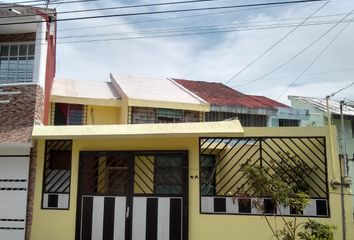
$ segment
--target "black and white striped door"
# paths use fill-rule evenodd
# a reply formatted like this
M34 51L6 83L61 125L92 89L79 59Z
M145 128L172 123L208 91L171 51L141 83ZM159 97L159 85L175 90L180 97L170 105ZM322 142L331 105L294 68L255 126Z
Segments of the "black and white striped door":
M165 197L133 197L133 202L132 234L132 240L181 240L183 235L183 211L182 213L183 205L182 198Z
M82 196L81 235L81 240L126 240L126 226L127 204L126 197L94 196Z

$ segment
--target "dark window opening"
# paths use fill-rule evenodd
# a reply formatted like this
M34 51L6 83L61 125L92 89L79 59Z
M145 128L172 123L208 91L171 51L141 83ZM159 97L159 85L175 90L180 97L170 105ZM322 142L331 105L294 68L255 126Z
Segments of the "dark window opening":
M54 119L53 124L56 125L82 125L85 123L86 119L86 115L85 106L83 105L75 104L55 103L54 106Z
M215 189L215 164L216 162L215 155L207 155L203 154L201 157L201 168L200 172L201 192L202 196L213 196L216 194Z
M183 188L183 172L182 168L183 162L183 158L178 156L161 156L155 156L154 173L155 178L154 181L155 194L182 194Z
M296 127L300 126L300 120L288 119L279 119L279 127Z
M352 138L354 138L354 120L351 120L351 128L352 134Z
M129 115L130 115L131 122L132 124L155 123L169 123L192 122L199 122L199 112L195 111L181 110L175 109L155 108L135 107L131 107Z
M247 127L266 127L267 125L267 116L263 115L247 114L236 113L230 112L220 112L212 111L210 112L206 112L205 115L205 120L206 122L215 121L223 121L229 119L238 118L242 126Z

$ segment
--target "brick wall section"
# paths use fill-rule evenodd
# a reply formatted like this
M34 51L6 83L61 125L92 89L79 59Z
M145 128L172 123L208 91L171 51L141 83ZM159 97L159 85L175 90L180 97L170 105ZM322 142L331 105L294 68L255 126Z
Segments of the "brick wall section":
M43 111L43 89L34 83L33 85L22 85L0 86L0 100L4 101L9 100L9 103L0 103L0 143L25 143L30 142L32 128L35 120L41 120ZM7 92L14 94L3 94Z
M33 146L31 150L30 157L29 171L27 201L26 223L26 225L25 240L30 240L31 234L31 230L33 215L33 211L35 187L36 164L37 160L37 143L33 141Z
M0 34L0 42L24 42L35 41L36 35L36 33L21 33L19 34Z

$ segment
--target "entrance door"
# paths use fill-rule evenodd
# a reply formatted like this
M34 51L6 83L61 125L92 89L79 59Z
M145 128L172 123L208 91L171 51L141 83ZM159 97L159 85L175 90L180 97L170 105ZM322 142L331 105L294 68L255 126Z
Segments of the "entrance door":
M187 154L183 152L82 152L80 158L79 184L76 240L182 240L187 239L187 171Z

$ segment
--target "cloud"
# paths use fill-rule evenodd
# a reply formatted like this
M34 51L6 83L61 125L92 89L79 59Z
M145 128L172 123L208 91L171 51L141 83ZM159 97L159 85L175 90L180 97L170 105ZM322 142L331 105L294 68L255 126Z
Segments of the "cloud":
M292 28L280 28L249 31L241 31L163 38L158 38L67 44L59 44L57 52L57 76L60 77L89 80L107 81L110 72L134 75L165 77L174 77L198 80L225 82L287 33ZM214 14L207 12L194 12L120 18L109 18L90 20L62 22L58 23L58 42L77 40L81 41L108 38L103 36L91 38L60 38L86 34L121 33L110 37L115 38L130 36L151 36L147 32L139 33L143 31L216 25L244 24L253 25L297 23L302 19L287 21L265 22L282 19L307 17L324 3L314 3L290 5L267 8L259 8L245 11L245 9L216 11L224 13ZM299 75L334 36L345 22L311 48L282 68L257 82L244 86L240 85L258 78L276 67L296 54L332 26L330 25L300 27L286 39L229 84L242 92L266 96L274 99ZM336 71L354 67L354 23L351 23L345 31L305 74L279 99L287 103L287 95L296 95L322 97L335 91L353 81L353 71ZM154 10L249 3L251 1L236 1L227 0L210 3L198 3L179 6L151 7L147 9L132 9L83 13L82 16ZM333 0L316 15L342 14L354 10L354 1L350 0L337 1ZM117 6L123 1L99 1L80 4L66 4L58 5L58 12L63 11L98 7ZM353 88L342 92L338 97L354 98ZM325 18L315 18L311 21L339 20L342 15ZM59 18L79 16L81 14L59 14ZM129 4L151 3L151 1L129 1ZM112 25L107 27L89 28L98 25ZM78 28L70 31L66 28ZM191 15L201 15L198 17L191 17ZM166 1L160 0L153 3Z

